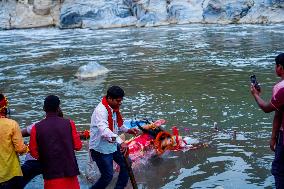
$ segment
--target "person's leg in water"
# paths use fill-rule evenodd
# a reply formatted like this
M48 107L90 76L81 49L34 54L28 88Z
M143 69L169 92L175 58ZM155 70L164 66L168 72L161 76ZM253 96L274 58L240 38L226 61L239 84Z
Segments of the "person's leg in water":
M272 168L271 172L275 179L275 183L276 189L284 189L284 153L283 136L283 131L280 131L278 135L277 143L275 149L275 157L272 163Z
M95 161L100 171L101 175L97 182L89 189L105 189L110 183L113 177L114 172L113 167L113 153L109 154L103 154L98 152L94 150L90 150L93 161Z
M120 170L117 182L116 181L116 185L114 189L124 189L128 183L129 177L129 176L126 165L123 155L120 151L120 148L118 147L116 152L114 152L113 156L113 160L119 165L120 169Z
M23 188L35 177L38 175L42 174L42 169L39 161L37 160L27 160L29 161L25 161L23 165L21 167L23 174L23 180L22 178L23 182Z

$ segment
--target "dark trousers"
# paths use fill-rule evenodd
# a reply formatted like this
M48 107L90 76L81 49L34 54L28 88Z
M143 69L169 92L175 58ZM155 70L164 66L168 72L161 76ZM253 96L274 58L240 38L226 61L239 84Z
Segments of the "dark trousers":
M114 161L120 166L120 170L117 182L115 188L116 189L121 189L125 188L128 182L129 178L125 161L124 160L123 156L120 151L119 146L117 150L117 151L113 153L109 154L103 154L94 150L90 150L93 161L95 161L100 171L101 175L101 176L98 180L91 188L92 189L105 189L110 183L113 177L114 172L113 167L113 161Z
M23 188L35 177L38 175L42 174L42 169L39 161L35 160L27 160L29 161L25 161L23 165L21 167L23 174L22 184Z
M22 186L22 177L18 176L16 176L11 179L5 182L1 183L0 184L0 189L20 189L24 188Z
M276 143L275 153L275 157L272 163L272 175L274 175L275 181L275 183L276 189L284 189L284 153L283 136L283 131L280 131L278 135L277 144Z

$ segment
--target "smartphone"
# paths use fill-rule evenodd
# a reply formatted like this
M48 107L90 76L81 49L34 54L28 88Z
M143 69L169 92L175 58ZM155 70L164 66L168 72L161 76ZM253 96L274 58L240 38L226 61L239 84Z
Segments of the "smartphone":
M257 90L260 91L260 87L259 83L258 83L255 75L251 75L250 78L251 83L252 83Z

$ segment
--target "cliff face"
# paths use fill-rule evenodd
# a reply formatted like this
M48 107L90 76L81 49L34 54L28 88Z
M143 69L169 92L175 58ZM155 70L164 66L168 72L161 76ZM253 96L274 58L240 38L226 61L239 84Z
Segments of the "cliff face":
M199 23L217 23L221 24L240 23L250 23L254 24L263 23L277 23L284 22L284 0L83 0L0 0L0 29L28 28L53 26L61 28L93 28L91 29L133 26L142 27L163 25L170 24Z

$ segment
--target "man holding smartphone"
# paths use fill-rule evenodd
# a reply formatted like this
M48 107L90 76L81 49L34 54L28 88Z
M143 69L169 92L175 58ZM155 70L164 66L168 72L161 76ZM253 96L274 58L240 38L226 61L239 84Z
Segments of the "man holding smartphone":
M123 156L127 154L128 150L127 144L123 142L118 135L118 131L136 135L140 131L136 128L130 129L124 128L122 117L120 113L119 108L122 103L124 95L123 89L118 86L111 86L107 91L107 95L103 97L102 101L98 104L93 113L91 118L90 135L90 139L89 146L92 159L96 162L101 174L101 176L95 184L90 189L103 189L107 187L111 181L114 173L113 168L113 160L120 166L120 170L118 178L115 189L121 189L125 188L129 180L129 176L127 170L127 166Z
M276 189L284 189L284 140L283 136L284 128L283 124L284 122L284 53L280 53L275 59L275 72L277 76L281 78L281 79L273 88L272 96L270 102L265 102L260 96L261 92L252 82L251 87L251 93L255 99L258 105L265 113L269 113L273 111L275 112L273 123L272 133L270 142L270 146L271 150L275 151L275 156L274 160L272 164L272 171L271 171L274 176Z

